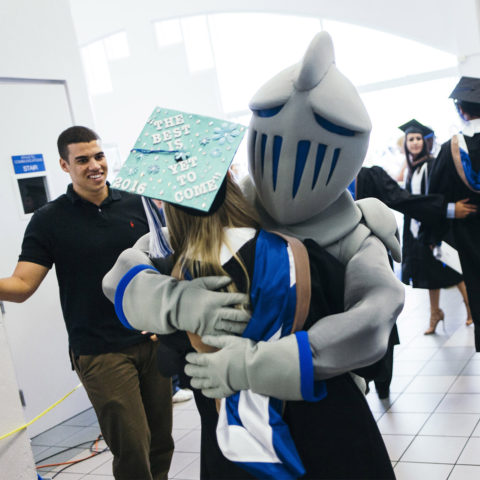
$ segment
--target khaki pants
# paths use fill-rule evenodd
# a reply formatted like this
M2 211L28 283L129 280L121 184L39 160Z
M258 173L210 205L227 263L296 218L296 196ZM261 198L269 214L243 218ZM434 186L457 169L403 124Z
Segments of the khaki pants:
M96 355L82 355L74 359L74 367L84 386L97 415L102 434L113 455L113 473L116 480L166 480L174 447L172 436L172 396L171 379L161 376L157 369L156 356L157 346L154 342L146 341L118 352Z

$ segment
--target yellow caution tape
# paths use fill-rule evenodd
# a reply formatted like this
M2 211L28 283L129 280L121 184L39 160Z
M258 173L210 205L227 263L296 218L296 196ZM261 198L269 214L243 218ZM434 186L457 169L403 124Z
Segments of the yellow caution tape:
M0 437L0 441L26 428L38 420L55 407L63 401L74 392L83 385L80 382L75 388L65 395L60 399L30 421L7 433L1 436Z

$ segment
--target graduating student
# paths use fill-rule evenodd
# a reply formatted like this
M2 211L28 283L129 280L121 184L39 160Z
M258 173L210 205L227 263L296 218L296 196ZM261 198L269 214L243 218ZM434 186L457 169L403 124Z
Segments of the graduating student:
M371 197L379 199L389 207L426 225L434 226L439 222L443 221L451 215L458 219L466 218L471 213L476 211L476 207L468 202L468 198L462 199L449 206L443 194L436 194L429 191L428 194L414 193L402 187L380 166L361 167L356 178L349 187L350 192L355 200ZM432 139L427 135L427 144ZM452 211L448 214L447 209ZM407 160L404 165L408 165Z
M480 79L472 77L462 77L449 97L454 99L459 115L466 121L462 131L443 144L430 174L429 191L433 193L442 193L446 198L448 202L457 202L462 199L468 198L470 202L477 207L477 211L471 214L463 221L451 221L455 246L458 251L467 291L472 320L475 325L475 342L476 350L480 352L480 247L480 215L478 209L480 200ZM446 221L434 228L430 228L428 233L431 242L436 243L441 240L448 231L450 226Z
M405 284L410 284L415 288L428 289L430 302L430 325L424 334L434 334L439 322L444 319L444 312L439 308L440 289L457 286L464 299L469 317L468 302L462 275L435 258L431 248L423 243L419 238L419 234L421 223L409 215L405 215L403 233L402 280ZM428 194L429 173L435 160L430 153L432 144L433 130L413 119L398 128L405 132L404 147L408 169L405 188L409 192L415 194ZM447 209L445 205L443 212Z
M430 225L434 226L446 218L447 203L443 194L415 194L399 186L397 182L380 166L371 167L362 167L356 178L349 187L350 192L355 200L359 200L370 197L377 198L393 209L425 225ZM374 380L379 398L387 398L392 377L393 363L393 347L400 343L397 328L395 324L390 336L388 349L384 358L372 366L358 372L368 380ZM471 212L476 210L475 206L468 203L468 199L464 199L455 203L455 218L466 218Z
M290 386L302 391L303 400L286 402L282 421L280 401L268 398L276 393L284 397L285 387L268 380L272 363L288 377L290 369L296 370L280 349L267 350L262 355L250 358L258 372L265 370L252 387L256 393L246 388L224 401L218 416L215 401L195 389L195 398L201 417L202 430L201 453L201 479L276 478L332 478L335 474L343 478L393 478L390 463L375 421L363 396L349 374L338 375L323 382L314 382L311 356L306 335L303 331L291 336L288 341L298 344L303 363L300 384ZM228 290L248 293L251 301L245 307L253 315L242 337L251 339L251 348L260 340L270 343L290 334L297 305L302 299L296 286L299 281L294 272L300 272L291 248L283 238L260 229L258 217L242 194L231 175L227 174L208 213L180 205L164 202L170 241L173 251L174 274L182 280L214 275L228 275L233 281ZM306 241L310 265L312 295L304 328L309 328L325 316L343 312L344 266L313 241ZM199 342L199 337L189 333L192 344L200 351L213 350ZM268 411L268 417L255 416L257 410ZM256 418L254 430L247 427L252 416ZM257 463L252 462L252 449L257 449ZM240 422L232 426L229 421L233 414ZM353 461L345 462L345 452L354 457ZM272 435L273 445L262 440ZM302 270L302 275L309 275L308 270ZM257 405L253 410L247 405Z
M356 178L349 187L350 192L355 200L359 200L370 197L379 199L389 207L426 225L434 226L448 218L447 213L451 208L451 214L457 219L463 219L476 211L476 206L468 202L468 198L460 200L449 206L443 194L435 194L430 191L428 194L414 194L403 188L380 166L361 167Z

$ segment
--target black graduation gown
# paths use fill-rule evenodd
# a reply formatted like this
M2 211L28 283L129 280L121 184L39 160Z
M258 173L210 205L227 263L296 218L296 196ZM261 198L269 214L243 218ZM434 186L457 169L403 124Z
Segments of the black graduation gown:
M475 325L475 340L476 352L480 351L480 211L476 213L463 220L444 221L436 226L427 230L425 236L425 240L430 243L438 243L448 231L450 223L452 225L453 235L456 249L458 250L472 315ZM468 188L459 175L455 167L451 150L451 140L443 144L431 172L429 184L429 190L433 193L442 193L448 202L455 202L464 198L469 198L471 203L476 204L480 210L480 192L475 192ZM472 137L464 136L468 148L473 168L476 172L480 172L480 134L476 134Z
M301 479L346 479L355 480L394 479L394 473L382 438L364 395L360 391L348 373L327 380L327 397L318 402L307 402L301 401L285 403L284 419L289 426L294 441L307 473ZM312 283L312 294L310 312L303 329L307 330L322 317L343 311L344 277L345 268L340 262L311 240L305 240L309 255ZM218 447L216 436L217 414L214 401L202 395L200 391L193 389L197 406L201 417L201 466L200 479L205 480L249 479L254 478L234 463L225 458ZM239 291L246 291L243 272L236 261L230 260L223 267L236 283ZM250 277L253 278L255 242L250 240L238 252L244 262Z
M402 251L402 281L407 285L411 284L414 288L433 289L447 288L455 285L459 283L463 280L462 275L457 272L436 259L430 247L422 242L419 236L415 237L411 232L412 216L406 214L404 217ZM427 178L425 174L421 180L421 193L424 194L427 189ZM410 193L412 188L411 183L412 175L409 175L406 184L406 190ZM426 160L429 170L434 163L433 158ZM422 167L424 162L414 167L413 172L417 171ZM442 221L446 215L446 205L443 210L443 216L437 220Z
M284 418L288 425L307 472L303 479L395 479L391 464L378 428L365 397L348 373L326 380L328 396L319 402L286 402ZM344 266L311 239L304 242L308 250L312 282L312 300L310 310L304 329L308 330L312 325L326 316L344 311Z
M355 187L356 187L355 198L357 200L369 197L377 198L391 208L417 220L423 223L434 225L445 218L446 203L442 194L431 194L427 195L417 194L413 194L399 186L384 169L378 166L371 167L362 167L357 177Z

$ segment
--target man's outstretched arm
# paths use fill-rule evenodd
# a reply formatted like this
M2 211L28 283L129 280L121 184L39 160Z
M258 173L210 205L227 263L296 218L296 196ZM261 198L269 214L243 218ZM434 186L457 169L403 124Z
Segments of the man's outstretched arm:
M0 280L0 301L9 301L19 303L23 302L29 298L37 289L47 274L49 270L47 267L31 262L19 261L13 273L10 277L2 278Z

